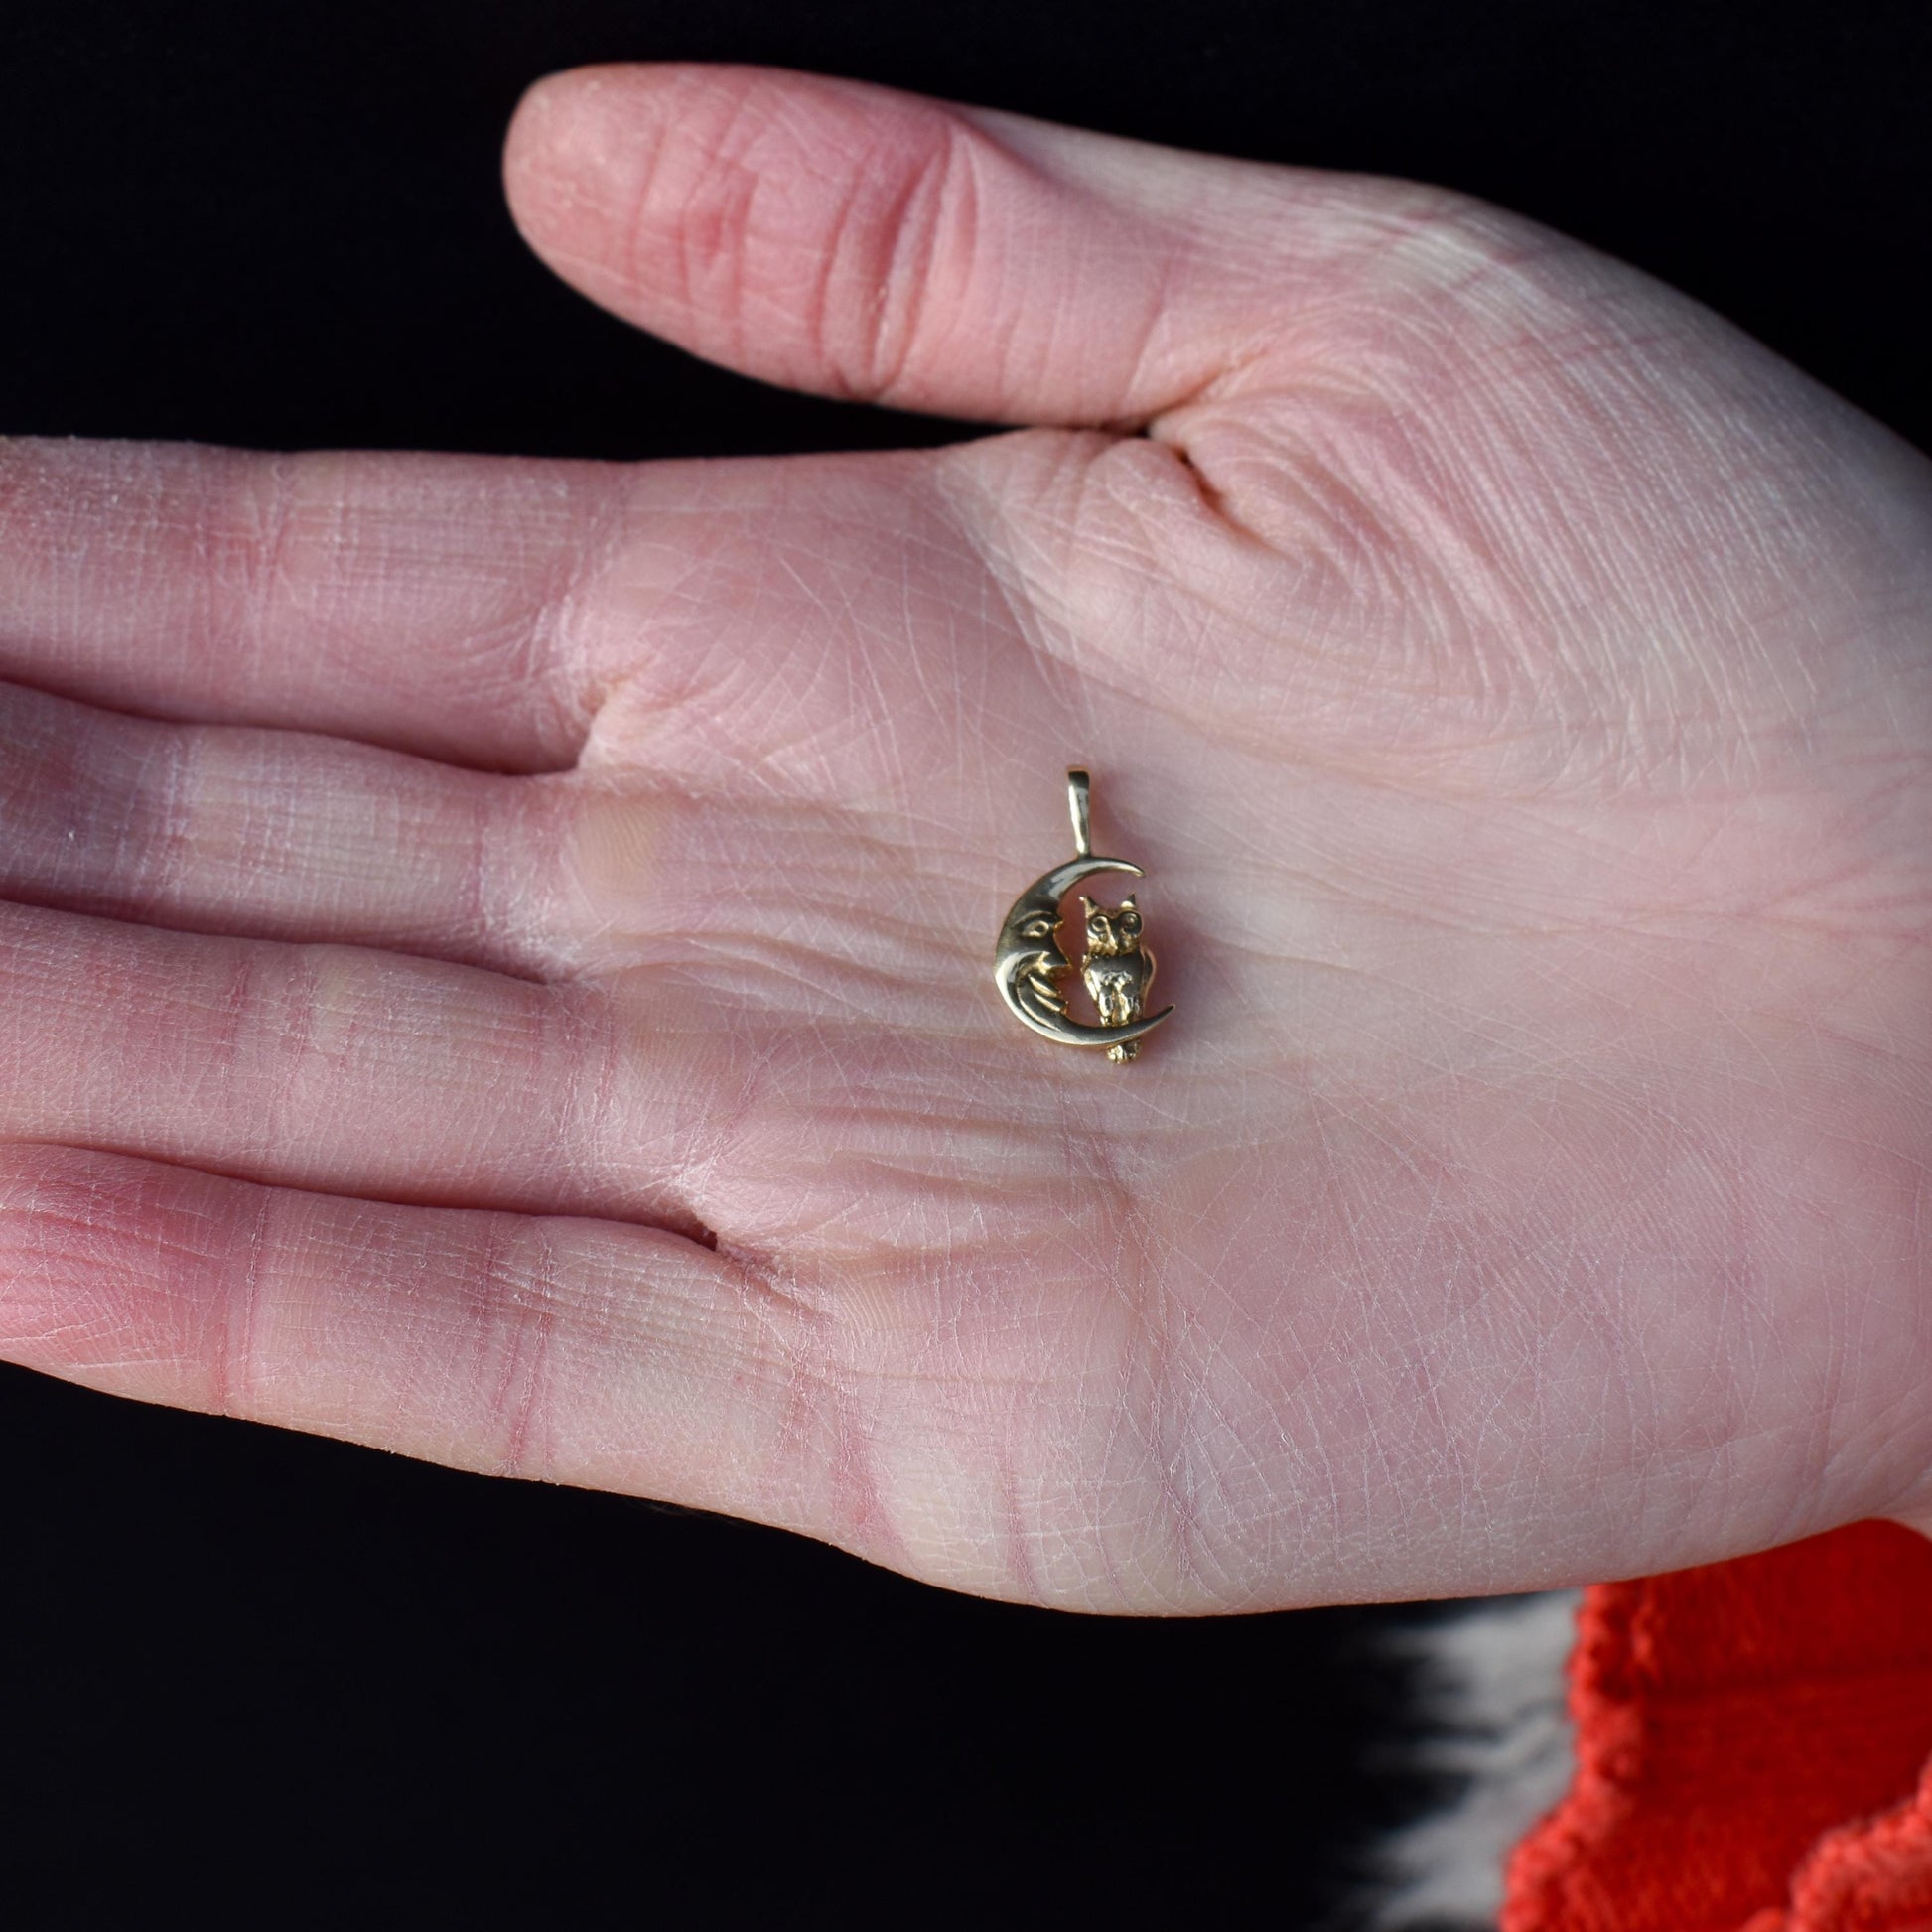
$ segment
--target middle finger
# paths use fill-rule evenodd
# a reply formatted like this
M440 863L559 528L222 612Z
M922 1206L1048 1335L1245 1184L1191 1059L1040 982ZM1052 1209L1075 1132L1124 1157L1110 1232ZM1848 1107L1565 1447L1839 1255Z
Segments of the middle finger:
M526 908L529 861L564 802L559 782L475 772L339 739L298 731L169 723L129 716L13 685L0 685L0 898L192 931L378 946L538 978L555 962Z

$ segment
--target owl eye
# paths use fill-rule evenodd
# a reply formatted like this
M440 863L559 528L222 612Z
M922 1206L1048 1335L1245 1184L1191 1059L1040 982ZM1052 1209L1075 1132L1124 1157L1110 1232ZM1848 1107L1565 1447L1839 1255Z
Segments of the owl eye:
M1050 936L1056 922L1041 915L1035 915L1025 920L1020 928L1020 935L1024 938L1035 941L1044 940Z

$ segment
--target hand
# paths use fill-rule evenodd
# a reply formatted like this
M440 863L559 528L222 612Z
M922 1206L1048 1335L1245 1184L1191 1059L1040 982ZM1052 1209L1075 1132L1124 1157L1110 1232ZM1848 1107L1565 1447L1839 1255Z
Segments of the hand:
M508 192L532 245L590 296L704 354L780 383L1035 427L935 453L643 467L47 444L0 445L0 1340L13 1359L107 1390L340 1435L468 1467L625 1489L784 1524L943 1585L1083 1608L1192 1610L1524 1587L1704 1561L1879 1512L1932 1521L1927 1162L1932 1152L1932 498L1919 457L1692 304L1567 241L1443 192L1184 156L840 83L737 69L573 72L532 91L510 134ZM1099 847L1134 857L1172 1020L1125 1070L1027 1035L994 996L989 949L1007 901L1069 851L1062 771L1093 766Z

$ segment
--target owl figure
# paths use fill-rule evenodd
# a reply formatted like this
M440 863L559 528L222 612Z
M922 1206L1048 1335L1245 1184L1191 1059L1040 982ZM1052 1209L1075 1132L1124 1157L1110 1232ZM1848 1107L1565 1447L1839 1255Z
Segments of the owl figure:
M1142 1016L1155 971L1155 956L1141 945L1142 921L1134 897L1130 896L1116 908L1101 907L1083 896L1086 948L1082 961L1082 979L1104 1027L1124 1027ZM1108 1047L1108 1059L1122 1064L1137 1057L1140 1041L1132 1040Z

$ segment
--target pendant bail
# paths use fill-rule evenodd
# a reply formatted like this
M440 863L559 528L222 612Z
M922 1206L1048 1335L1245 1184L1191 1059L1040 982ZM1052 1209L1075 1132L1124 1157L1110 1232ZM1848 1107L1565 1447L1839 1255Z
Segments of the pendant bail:
M1090 822L1090 777L1087 769L1071 768L1067 772L1069 809L1074 833L1076 857L1085 858L1092 854Z

